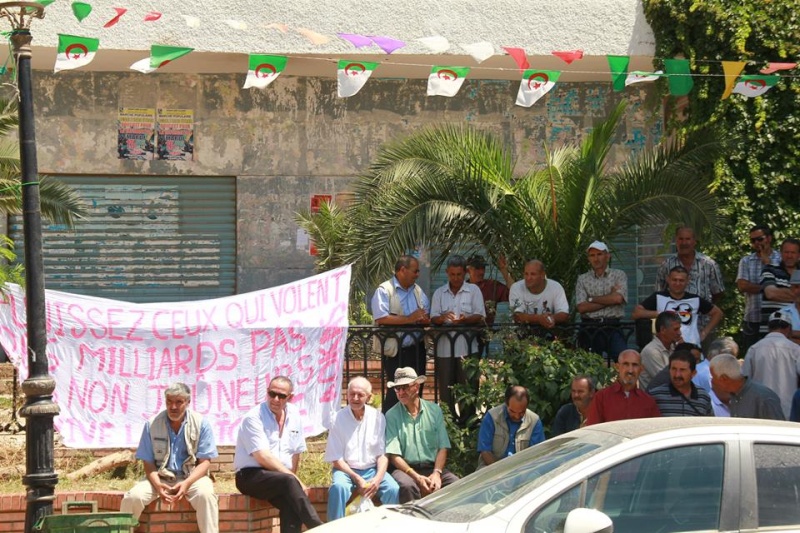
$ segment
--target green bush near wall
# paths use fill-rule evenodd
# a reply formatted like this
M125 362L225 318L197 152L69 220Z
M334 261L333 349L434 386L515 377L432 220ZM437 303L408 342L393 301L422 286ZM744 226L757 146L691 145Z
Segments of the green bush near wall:
M612 382L616 374L614 368L609 368L603 358L596 354L572 347L559 341L548 342L531 339L518 339L513 332L501 332L503 351L499 358L465 359L465 368L468 374L484 376L477 395L461 384L454 387L459 404L480 411L504 403L505 391L509 385L522 385L528 388L531 398L528 408L541 417L548 437L552 420L560 406L570 401L570 386L574 375L585 374L594 377L599 389ZM473 471L477 465L477 440L480 421L477 413L465 429L454 423L450 414L446 412L445 416L452 445L447 467L459 475L464 475ZM447 411L447 407L442 405L443 410Z
M736 332L744 301L734 287L738 259L750 251L747 240L749 227L757 223L770 225L776 232L778 240L800 235L800 69L778 72L784 78L762 97L750 99L735 94L721 101L725 86L721 61L749 61L742 74L755 74L769 62L797 62L800 58L800 13L795 2L778 0L643 0L645 15L656 36L656 58L684 57L691 60L693 73L711 75L694 77L694 89L688 95L687 114L667 112L671 118L667 127L688 130L711 124L737 137L737 143L727 158L717 165L715 188L721 200L721 210L728 222L715 233L724 239L704 247L722 266L726 284L726 298L723 304L729 330ZM669 98L673 112L679 100Z

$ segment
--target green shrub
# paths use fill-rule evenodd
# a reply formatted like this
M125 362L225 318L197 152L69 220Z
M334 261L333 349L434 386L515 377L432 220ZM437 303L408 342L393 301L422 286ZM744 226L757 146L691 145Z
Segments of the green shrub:
M479 375L481 382L477 395L466 386L458 385L454 386L454 394L460 404L476 412L463 429L455 423L446 406L442 405L451 442L451 448L448 466L455 474L464 475L473 471L477 465L477 439L481 413L494 406L504 403L504 395L508 385L521 385L528 388L531 398L528 408L541 417L546 435L550 436L550 425L559 407L570 400L570 386L573 377L578 374L586 374L595 378L598 388L602 388L614 380L616 373L600 355L566 345L560 341L541 341L531 338L520 340L512 333L500 333L503 337L503 352L500 357L465 360L465 369L469 376Z

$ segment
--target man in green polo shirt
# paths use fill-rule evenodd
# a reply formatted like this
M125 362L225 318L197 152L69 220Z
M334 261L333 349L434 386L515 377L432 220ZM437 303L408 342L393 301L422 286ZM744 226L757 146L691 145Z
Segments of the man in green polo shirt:
M427 401L419 397L420 384L426 380L424 376L418 377L415 370L410 367L396 369L394 376L395 380L387 383L387 387L394 389L399 402L386 413L386 454L394 470L391 474L400 486L399 501L404 503L418 499L456 481L458 477L445 468L450 444L441 408L435 403Z

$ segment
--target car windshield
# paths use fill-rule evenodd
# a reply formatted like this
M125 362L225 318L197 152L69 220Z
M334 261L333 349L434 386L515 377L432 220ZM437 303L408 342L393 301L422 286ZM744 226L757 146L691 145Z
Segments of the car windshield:
M616 435L591 431L584 431L544 442L480 470L449 486L416 502L415 507L423 509L423 514L433 520L448 522L469 522L479 520L497 512L548 481L572 465L624 440Z

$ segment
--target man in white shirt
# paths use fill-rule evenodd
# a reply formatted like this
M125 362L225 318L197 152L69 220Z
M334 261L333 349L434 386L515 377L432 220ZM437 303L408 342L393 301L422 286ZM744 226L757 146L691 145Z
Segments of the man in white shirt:
M241 493L258 499L267 500L280 511L280 532L287 533L300 533L303 523L309 529L323 524L305 492L305 487L297 475L301 453L307 450L303 432L303 422L298 408L288 402L292 397L293 385L289 377L279 376L272 379L268 387L268 401L260 404L249 411L243 419L238 431L234 459L236 487Z
M779 396L785 419L789 418L793 396L798 388L798 378L800 378L800 347L787 338L791 333L791 325L789 315L783 311L777 311L772 314L768 322L769 333L762 339L754 344L747 352L742 368L742 374L772 389Z
M553 329L557 324L566 323L569 319L569 311L568 302L563 287L557 282L547 278L544 264L538 260L530 260L524 264L524 279L513 284L510 289L509 304L515 322L531 324L548 329Z
M335 416L328 435L325 456L325 460L332 463L333 468L332 483L329 489L327 513L327 520L331 521L345 516L345 509L354 489L363 498L371 499L378 493L383 504L399 504L399 486L392 476L386 475L389 460L385 455L385 419L382 413L368 404L372 396L372 386L368 379L358 376L349 381L347 392L348 406L338 412Z
M479 337L481 331L474 330L458 331L457 326L476 326L485 324L486 313L482 294L479 287L470 283L465 283L466 261L462 256L455 255L448 260L446 270L448 282L434 292L431 305L431 323L437 326L446 326L447 330L437 332L438 336L436 353L437 357L436 371L440 401L447 403L451 413L455 414L455 404L452 397L451 388L455 383L468 384L477 392L477 381L469 383L463 368L463 359L468 356L479 356L480 346ZM468 417L466 412L459 412L459 421L465 423Z

